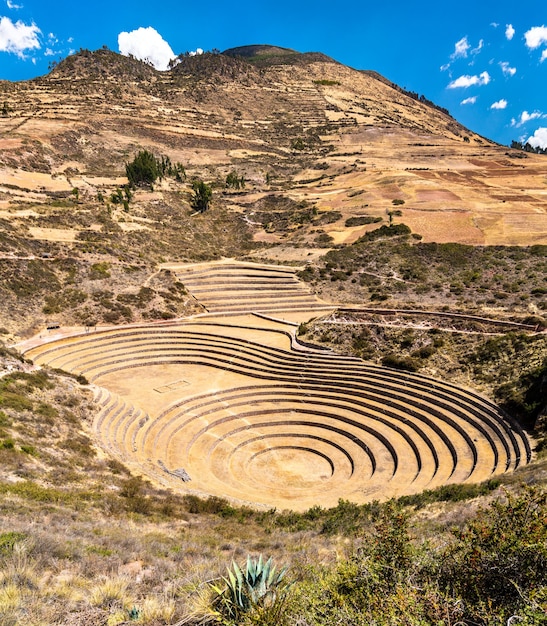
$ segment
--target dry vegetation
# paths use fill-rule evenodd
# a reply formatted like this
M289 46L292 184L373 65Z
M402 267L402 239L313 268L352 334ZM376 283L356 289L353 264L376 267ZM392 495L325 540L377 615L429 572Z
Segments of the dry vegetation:
M140 623L150 625L173 624L193 613L207 594L206 581L219 577L233 558L240 563L249 555L267 554L289 568L290 580L298 582L283 618L309 624L324 623L325 615L345 615L346 623L358 623L360 597L347 589L346 598L336 610L329 595L341 590L336 580L354 566L367 567L364 554L376 544L378 529L406 555L403 560L390 543L389 553L398 574L389 574L397 588L385 589L391 608L406 623L418 623L413 611L424 611L431 619L447 610L454 620L458 611L457 597L428 590L424 601L413 595L414 609L399 597L414 576L426 576L424 561L434 568L451 535L449 528L470 523L477 508L476 495L505 498L498 479L480 486L455 486L400 500L407 512L403 514L393 504L358 506L343 502L329 512L316 507L303 514L235 508L219 498L204 500L191 496L182 497L156 489L138 477L131 476L123 465L98 450L91 441L89 426L93 411L86 383L50 370L28 371L29 366L4 349L2 370L11 372L0 379L0 456L2 468L0 495L3 514L0 524L0 618L3 624L67 625ZM500 480L510 492L519 491L521 482L545 486L545 459ZM536 588L520 608L525 624L535 624L544 601ZM460 611L475 619L484 611L469 598L469 605ZM375 615L379 608L367 601L366 614ZM361 593L377 593L377 587L361 587ZM529 498L542 507L539 492ZM533 527L526 526L529 542Z

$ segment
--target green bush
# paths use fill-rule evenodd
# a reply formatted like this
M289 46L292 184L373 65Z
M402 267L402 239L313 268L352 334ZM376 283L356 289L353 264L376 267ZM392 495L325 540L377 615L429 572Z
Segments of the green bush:
M17 412L30 411L33 409L33 402L25 396L17 393L0 391L0 407L7 409L11 409Z
M158 161L152 153L146 150L143 150L138 153L132 162L126 164L126 175L130 184L134 186L151 185L156 181L160 174L158 165Z
M12 425L12 421L6 414L6 413L0 410L0 427L8 427Z
M198 212L205 212L208 208L212 198L212 188L202 180L194 180L192 184L192 189L193 189L191 201L191 205L194 210Z
M369 232L364 235L356 241L357 244L387 237L395 237L409 235L411 234L411 230L406 224L399 224L397 225L383 225L377 229Z
M120 494L125 500L127 510L134 513L145 514L150 514L152 507L152 503L144 492L145 483L139 475L135 477L130 477L124 481L120 490Z
M325 79L320 79L316 80L311 81L316 85L327 86L333 86L340 85L340 82L335 80Z
M23 444L19 446L21 450L24 453L34 457L38 456L38 452L35 447L35 446L27 444Z
M345 227L352 227L383 222L382 217L376 217L368 215L363 216L356 216L348 218L345 222Z
M244 176L239 176L234 170L227 175L226 180L226 188L233 188L238 190L245 187L245 180Z
M90 280L99 280L108 278L111 276L110 271L110 264L107 262L99 262L91 265L89 276Z
M416 359L412 357L408 356L401 356L394 353L390 353L383 357L381 363L386 367L407 371L414 372L418 371L420 367L420 362Z
M173 164L168 156L163 156L159 159L153 154L147 150L143 150L138 153L132 162L126 164L126 175L132 187L147 185L151 187L158 178L169 176L181 183L186 176L185 170L182 164L178 163ZM128 187L124 187L125 197L125 203L120 189L115 192L116 198L115 203L124 203L126 209L132 197L131 191Z
M475 518L462 530L454 530L454 540L440 555L439 561L438 582L445 591L463 599L468 619L480 623L483 611L486 607L505 622L508 618L527 606L531 597L547 585L547 494L536 489L528 488L519 496L508 495L505 500L498 499L489 508L480 510Z
M500 481L497 479L490 479L482 483L476 484L467 484L465 483L444 485L432 490L425 490L420 493L399 497L398 502L404 506L413 506L419 509L433 502L457 502L472 499L492 492L500 486Z
M25 540L27 536L26 534L19 532L11 531L0 533L0 555L4 555L10 553L15 545L15 544Z
M211 496L205 499L191 494L183 495L183 501L188 513L195 514L201 514L205 513L218 514L223 512L229 505L227 500L215 496Z

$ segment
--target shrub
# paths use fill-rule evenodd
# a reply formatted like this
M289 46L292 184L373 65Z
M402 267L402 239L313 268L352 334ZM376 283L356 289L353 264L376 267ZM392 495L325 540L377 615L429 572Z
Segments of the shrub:
M21 444L20 448L22 452L31 456L38 456L38 452L34 446L33 445L25 444Z
M345 222L345 227L352 227L382 222L382 217L376 217L368 215L362 216L356 216L348 218Z
M503 623L527 604L527 598L546 584L547 560L547 494L536 489L528 488L519 496L508 495L505 501L497 500L489 508L480 510L476 517L463 529L454 532L455 541L446 548L440 558L439 583L446 591L462 598L470 619L477 619L484 607L488 606L503 617Z
M316 80L311 81L316 85L327 86L333 86L340 85L340 82L335 80L325 79L320 79Z
M99 280L108 278L111 276L110 271L110 264L107 262L97 262L99 263L92 264L90 270L89 276L90 280Z
M390 226L383 225L377 229L374 230L367 233L357 240L356 244L368 241L372 241L386 237L392 237L410 235L411 230L406 224L400 224L396 225L388 225Z
M183 496L183 501L188 513L195 514L209 513L216 514L222 513L229 505L227 500L215 496L211 496L206 499L201 498L194 495L188 494Z
M158 161L152 153L146 150L143 150L138 153L132 162L126 164L126 175L131 185L136 186L151 185L156 181L160 174L158 165Z
M314 241L317 245L321 247L330 245L334 240L333 237L326 233L320 233L314 240Z
M349 626L400 624L414 624L445 623L440 621L429 622L420 603L420 597L424 592L424 586L419 581L420 593L416 595L408 581L413 576L414 550L411 545L408 529L408 517L395 503L391 502L381 506L376 522L365 533L361 531L361 542L348 558L341 560L334 571L321 571L318 580L298 599L298 612L303 612L306 618L300 623L311 624L343 624Z
M400 356L394 353L390 353L382 358L382 364L386 367L413 372L418 371L420 367L420 363L415 359L411 357L404 356Z
M17 412L28 411L32 410L33 406L33 402L25 396L17 393L9 392L0 392L0 407L4 408L11 409Z
M418 509L434 502L459 502L475 498L492 492L500 486L500 481L497 479L490 479L482 483L476 484L459 483L446 485L430 490L425 490L420 493L399 497L397 501L403 506L413 506Z
M212 198L212 188L202 180L194 180L192 184L193 194L192 193L191 205L194 210L198 212L205 212L208 208Z
M145 514L151 513L152 504L143 492L144 486L144 480L140 477L131 477L124 481L119 494L126 500L126 507L128 511L136 513Z
M431 345L424 346L413 352L411 356L420 359L426 359L432 356L436 351L435 345L429 344Z
M11 531L0 533L0 555L4 555L12 551L15 544L25 540L27 536L26 534L19 532Z
M226 188L233 188L238 190L245 187L245 180L244 176L239 176L234 170L227 175L226 180Z
M6 427L11 426L12 422L12 421L4 412L0 410L0 427Z

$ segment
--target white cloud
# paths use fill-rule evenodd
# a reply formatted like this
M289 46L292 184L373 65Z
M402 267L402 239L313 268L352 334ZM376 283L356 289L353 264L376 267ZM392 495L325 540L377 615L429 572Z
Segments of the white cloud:
M508 41L512 40L515 34L515 30L511 23L506 25L505 35Z
M543 44L547 43L547 26L539 26L532 28L525 33L525 38L527 47L533 49L537 48Z
M15 10L19 10L23 8L23 5L14 3L10 0L6 0L7 7L10 9Z
M466 37L464 37L457 42L456 41L455 48L455 52L449 57L453 60L457 58L466 58L469 50L471 47Z
M203 54L204 53L203 49L199 48L198 48L194 51L189 52L189 56L198 56Z
M133 56L137 59L149 62L158 70L167 70L169 61L176 56L170 46L153 27L142 28L142 27L131 32L121 32L118 36L118 44L120 53L126 56Z
M543 51L542 54L540 61L542 62L546 60L547 58L547 49Z
M544 116L541 112L537 111L533 112L534 113L529 113L525 110L521 115L521 124L523 124L527 122L532 120L537 119L544 117Z
M472 96L474 97L469 97L461 101L461 105L475 104L477 100L477 96Z
M41 48L38 36L42 32L35 24L27 25L20 20L14 23L9 17L0 17L0 52L7 52L15 54L24 60L25 56L25 51L37 49Z
M506 108L508 103L507 104L507 100L503 99L501 99L498 101L493 103L490 108L492 109L496 109L501 110Z
M489 74L485 71L478 75L464 75L449 83L448 87L449 89L462 88L467 88L471 86L476 86L487 85L491 79Z
M484 41L485 40L481 39L477 47L471 50L471 54L475 55L479 53L483 47L484 45Z
M504 75L507 76L514 76L517 72L516 68L510 66L508 62L500 62L499 64L501 68Z
M535 111L529 114L527 111L523 111L518 121L513 118L510 124L515 127L519 127L523 125L532 120L545 118L547 115L544 114L538 111Z
M535 132L527 141L531 146L535 147L539 147L543 149L547 148L547 127L539 127Z

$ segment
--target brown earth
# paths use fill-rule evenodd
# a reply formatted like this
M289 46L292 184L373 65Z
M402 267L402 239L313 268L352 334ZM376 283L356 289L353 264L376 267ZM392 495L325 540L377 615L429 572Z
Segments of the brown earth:
M373 72L358 72L320 55L299 55L298 62L261 64L214 53L186 60L169 72L160 73L136 61L102 50L92 53L85 51L65 60L47 76L23 83L1 83L0 88L12 111L0 121L0 198L8 208L27 203L46 205L77 188L81 199L93 205L99 191L107 195L124 181L124 165L142 147L182 163L189 174L223 186L227 173L234 170L246 178L245 190L227 195L217 194L216 203L244 214L252 224L255 204L268 195L309 203L322 215L337 210L341 217L319 229L339 243L351 243L371 227L344 230L344 221L350 217L366 215L386 218L394 200L403 201L401 220L428 241L454 241L473 244L527 245L547 242L547 163L544 157L511 150L473 134L436 107L417 100ZM267 234L258 224L251 227L257 241L313 243L317 230L312 223ZM131 214L148 211L150 203L161 202L172 185L164 183L153 198L138 193ZM114 215L117 222L130 216Z

